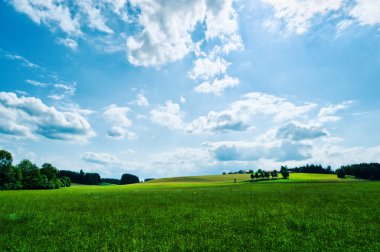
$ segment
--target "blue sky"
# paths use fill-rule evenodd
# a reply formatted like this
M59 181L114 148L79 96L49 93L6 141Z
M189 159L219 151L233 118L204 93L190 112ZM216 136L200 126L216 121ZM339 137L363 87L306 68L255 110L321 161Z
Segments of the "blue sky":
M49 161L61 169L80 170L98 172L105 177L117 177L126 172L136 174L142 178L202 174L215 174L242 169L272 169L284 165L292 166L310 163L318 163L336 168L343 164L361 162L380 162L380 136L378 132L380 118L380 2L376 0L336 0L328 1L316 0L302 1L298 0L212 1L203 0L183 1L168 0L68 1L9 0L0 2L0 147L11 151L16 163L25 157L40 165Z

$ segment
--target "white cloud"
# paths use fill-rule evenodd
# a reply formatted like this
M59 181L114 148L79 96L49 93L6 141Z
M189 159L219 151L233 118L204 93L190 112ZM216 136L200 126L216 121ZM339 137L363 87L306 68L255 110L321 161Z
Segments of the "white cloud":
M29 68L33 68L42 69L42 67L30 61L24 57L16 54L12 54L3 50L0 50L0 52L2 52L6 58L13 60L18 61L24 65L25 66Z
M336 25L336 37L338 37L347 29L353 24L353 20L347 19L345 19L341 21Z
M49 85L48 83L45 83L33 80L28 79L24 81L34 86L39 87L45 87Z
M77 35L81 34L79 21L77 17L73 18L68 7L64 5L61 1L45 0L12 0L11 2L16 10L29 16L35 23L39 24L43 23L51 27L54 27L54 25L58 25L61 30L69 34Z
M350 10L349 15L356 19L361 25L375 25L380 24L380 1L376 0L357 0L355 6Z
M225 89L227 88L231 88L239 85L239 80L236 78L231 77L227 75L226 75L219 79L214 79L212 82L206 81L195 87L195 91L199 93L212 93L215 95L222 95Z
M301 160L307 159L311 157L310 151L312 146L303 143L287 141L275 141L271 142L255 141L250 142L242 141L227 141L225 142L220 142L206 143L205 145L210 151L215 159L219 161L256 161L262 159L266 159L278 161Z
M154 154L150 156L148 160L152 160L148 164L144 164L145 169L153 176L163 177L174 176L182 176L186 175L203 174L202 170L213 165L213 161L211 156L207 149L203 148L176 148L166 151L162 151Z
M348 108L352 103L351 101L348 101L337 104L331 105L321 108L318 115L317 122L317 123L321 123L334 122L338 121L342 118L340 116L336 115L337 112L344 109Z
M104 112L103 115L108 122L110 125L111 123L111 129L109 129L107 133L108 137L115 139L123 139L125 138L130 139L134 139L137 137L135 133L131 132L130 132L128 128L132 126L132 122L127 116L130 111L131 110L127 107L118 107L117 105L113 104L107 107L106 107Z
M82 156L82 158L83 160L88 162L93 163L104 165L119 165L123 163L123 162L116 157L110 154L98 152L85 152Z
M207 116L201 116L191 122L187 127L187 131L191 133L211 133L229 131L243 131L249 128L252 124L254 117L261 114L262 115L271 116L273 121L278 122L282 122L293 119L305 114L315 108L315 104L308 103L300 105L297 105L283 98L271 95L256 92L254 93L249 93L245 95L241 99L234 102L225 110L218 112L213 111L209 112Z
M86 118L78 113L70 111L59 111L54 107L50 107L44 104L40 99L33 97L19 97L13 93L0 92L0 118L2 118L0 125L0 133L16 137L27 138L36 138L40 136L50 139L61 140L86 141L95 135L95 133L86 119Z
M80 8L82 12L87 18L87 22L89 27L105 33L111 34L114 32L106 25L106 21L102 14L100 9L96 6L98 4L94 1L90 0L80 0L76 2Z
M226 40L230 37L237 36L237 29L238 29L236 13L233 8L231 0L219 1L196 0L181 2L174 0L165 1L163 0L150 1L140 0L131 0L132 6L140 9L141 13L139 14L138 21L142 28L141 32L128 38L127 42L128 56L129 61L134 65L147 66L158 66L163 64L181 59L190 52L195 50L196 44L192 39L191 34L198 23L205 22L207 29L205 33L207 39L222 38Z
M311 139L315 139L320 137L327 136L327 132L320 127L318 127L312 126L299 124L299 123L292 122L281 126L277 129L277 132L276 137L278 138L291 140L296 141Z
M149 103L146 97L141 93L137 95L137 98L135 102L137 103L137 105L144 107L150 106L149 105Z
M313 18L319 15L323 16L328 14L341 8L343 4L342 0L332 0L328 1L322 0L306 0L308 1L300 0L261 0L265 3L273 7L274 11L274 15L273 19L270 19L265 22L266 26L274 27L278 26L278 22L284 22L287 31L293 33L302 34L308 31L310 27Z
M188 73L188 76L192 79L196 80L199 79L204 80L208 80L216 76L217 75L225 73L230 63L219 57L212 59L209 57L206 57L202 58L198 58L198 59L194 61L194 66L192 70Z
M180 110L180 105L172 102L173 101L166 101L166 106L159 106L158 108L151 110L150 115L151 113L151 120L154 122L166 127L173 129L179 129L183 128L183 124L182 117L183 119L183 114Z
M186 99L182 96L180 96L180 102L181 104L185 104L186 103Z
M76 41L72 39L68 38L57 38L56 41L56 43L63 45L73 50L77 50L78 45Z

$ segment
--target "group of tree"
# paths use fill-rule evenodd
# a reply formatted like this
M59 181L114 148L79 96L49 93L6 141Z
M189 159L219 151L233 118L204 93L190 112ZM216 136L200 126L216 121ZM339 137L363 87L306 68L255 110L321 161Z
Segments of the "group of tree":
M60 176L57 168L52 165L48 163L44 163L40 169L36 164L35 164L28 160L23 160L18 164L14 166L12 163L13 159L12 155L8 151L0 150L0 189L5 190L14 189L12 190L21 189L57 189L61 187L69 187L71 184L71 179L65 176Z
M115 184L119 185L128 184L138 183L140 182L139 178L135 175L131 174L123 174L120 179L108 178L101 178L101 176L97 173L86 173L82 170L81 169L79 173L74 171L62 170L63 171L59 171L60 176L66 176L70 178L73 183L83 184L90 185L98 185L103 182L111 184Z
M332 166L327 166L325 169L322 165L318 165L310 164L312 165L306 164L308 165L298 167L290 168L289 167L289 171L293 172L302 173L309 173L328 174L334 174L334 172L331 167Z
M29 160L25 159L15 166L12 164L13 160L12 154L5 150L0 150L0 190L17 189L57 189L61 187L69 187L73 183L92 185L97 185L103 182L114 184L131 184L140 182L139 178L135 175L131 174L123 174L120 179L107 178L103 178L97 173L86 173L82 170L78 172L66 170L59 170L51 164L45 162L40 168Z
M276 179L278 178L278 172L276 170L270 171L265 171L261 169L259 169L255 172L252 171L250 177L252 181L256 181L266 179L271 179L269 178Z
M67 170L63 170L59 171L59 176L64 176L70 178L73 183L83 184L90 185L97 185L101 183L101 176L97 173L86 173L82 170L80 170L80 172L71 171Z
M342 166L338 169L337 168L336 173L339 178L343 178L347 175L355 176L356 178L374 180L380 180L380 164L378 163L362 163L360 164L354 164Z

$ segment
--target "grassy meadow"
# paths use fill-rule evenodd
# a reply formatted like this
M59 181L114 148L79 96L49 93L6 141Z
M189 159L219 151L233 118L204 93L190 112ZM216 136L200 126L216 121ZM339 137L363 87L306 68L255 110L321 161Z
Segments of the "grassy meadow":
M34 190L0 191L0 251L209 251L380 251L380 182L359 181L354 179L337 179L335 175L291 174L290 180L264 181L251 184L248 174L225 175L185 177L154 180L146 183L124 186L74 186L57 190ZM232 183L235 177L238 183Z

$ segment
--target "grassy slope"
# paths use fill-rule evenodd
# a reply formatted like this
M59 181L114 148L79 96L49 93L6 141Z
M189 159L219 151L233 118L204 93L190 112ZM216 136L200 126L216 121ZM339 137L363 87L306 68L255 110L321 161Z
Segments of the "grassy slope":
M233 183L235 178L237 182L246 182L250 181L250 174L227 174L225 175L217 175L195 176L177 177L157 179L145 183L148 184L153 184L157 185L162 184L183 183L187 184L206 183ZM353 178L340 179L334 174L321 174L299 173L291 173L289 179L283 181L281 174L278 175L280 179L274 180L260 181L260 183L264 182L268 183L269 182L283 183L284 182L288 183L289 182L338 182L359 181Z
M162 186L147 183L129 186L81 186L56 190L32 191L0 191L0 251L9 250L27 250L37 251L48 250L81 251L85 250L98 251L132 250L177 251L186 249L199 251L210 250L282 251L286 250L301 251L307 250L312 251L380 251L380 197L380 182L339 183L232 183L228 180L226 184L193 182L195 186L185 186L190 182L174 183L169 188L167 180ZM210 181L219 180L213 177Z

